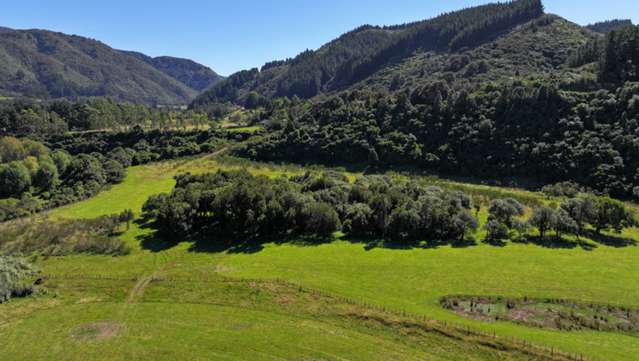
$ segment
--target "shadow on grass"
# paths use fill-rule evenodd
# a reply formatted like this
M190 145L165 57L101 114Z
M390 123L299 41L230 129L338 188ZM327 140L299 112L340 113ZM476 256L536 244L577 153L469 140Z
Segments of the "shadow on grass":
M150 230L149 233L136 237L143 249L156 253L171 249L184 242L190 243L189 252L214 253L222 253L251 254L259 252L263 250L265 244L275 244L280 245L287 244L307 247L330 243L336 240L331 236L283 234L264 237L254 237L223 234L213 234L204 232L192 234L185 236L176 235L175 233L162 231L158 225L153 221L148 219L140 219L135 222L142 229Z
M543 238L539 236L534 236L528 235L513 241L514 243L533 244L544 248L555 249L575 249L579 247L587 251L591 251L598 247L597 246L582 240L576 241L568 240L562 237L551 236L547 236Z
M638 242L632 239L613 235L599 234L593 231L587 231L587 237L598 243L609 247L620 248L628 247L633 246L637 246Z
M382 239L378 237L356 236L349 236L341 239L354 244L362 244L367 252L374 249L390 249L399 250L422 249L435 249L448 246L455 248L466 248L476 246L477 242L474 238L468 237L462 240L451 240L409 241L394 241Z
M483 244L484 243L494 247L498 247L502 248L507 246L507 244L506 240L496 239L491 238L487 238L483 240Z
M161 252L172 248L183 242L187 242L191 244L189 252L252 254L262 251L265 244L290 245L305 247L317 246L330 243L337 239L332 236L286 234L272 235L265 237L258 237L206 233L194 234L184 237L160 231L157 224L153 221L148 219L140 219L135 222L142 229L152 230L146 234L138 237L142 248L155 252ZM550 235L543 238L530 235L511 241L515 243L530 244L549 249L573 249L580 248L587 251L591 251L597 248L597 244L617 248L635 246L639 245L637 241L627 238L601 234L590 231L585 235L594 242L579 240L571 240ZM468 237L463 240L397 241L384 240L378 237L354 236L348 236L338 239L355 244L363 245L366 251L377 249L409 250L414 249L435 249L443 247L464 248L478 246L478 241L472 237ZM491 246L503 248L508 245L507 241L486 239L480 242Z

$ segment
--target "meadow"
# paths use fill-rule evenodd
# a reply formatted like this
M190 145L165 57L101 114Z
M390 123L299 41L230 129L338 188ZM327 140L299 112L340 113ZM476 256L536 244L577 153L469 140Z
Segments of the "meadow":
M5 359L62 359L66 360L159 359L300 360L304 359L349 360L461 360L536 359L507 343L510 338L580 355L593 360L639 360L639 342L635 336L603 332L566 332L528 327L506 322L484 322L467 319L439 306L440 298L453 294L567 299L639 308L639 276L635 270L639 260L639 248L634 245L612 246L590 240L550 245L511 243L496 246L483 243L482 228L474 235L476 244L460 248L448 247L401 249L375 247L336 235L335 241L318 244L272 242L250 250L218 251L201 249L189 239L160 242L150 228L135 223L122 237L134 251L125 257L69 256L35 260L47 278L48 294L0 305L0 356ZM173 175L185 172L197 173L243 167L254 173L273 177L303 173L306 168L251 163L247 161L208 156L130 168L126 180L94 198L49 212L50 219L92 218L131 209L138 214L150 194L170 191L174 184ZM549 202L538 193L423 178L424 182L469 191L476 197L514 197L532 202ZM440 332L430 323L431 319L483 331L501 338L490 340L470 335ZM639 240L639 230L625 230L623 238ZM480 219L486 220L486 207L481 208ZM429 327L405 323L412 320ZM359 174L349 173L350 180Z

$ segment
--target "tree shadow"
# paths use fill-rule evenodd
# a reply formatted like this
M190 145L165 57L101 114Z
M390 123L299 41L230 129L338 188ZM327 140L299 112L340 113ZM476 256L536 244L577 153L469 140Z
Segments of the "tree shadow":
M368 251L375 249L407 250L414 249L436 249L442 247L450 246L454 248L465 248L477 246L477 241L472 237L467 237L462 240L430 240L426 241L412 240L390 240L373 236L347 236L347 237L341 239L353 244L362 244L367 252Z
M482 242L491 246L496 247L503 248L507 246L507 242L505 240L489 238L487 238L482 241Z
M609 247L620 248L629 247L638 245L638 242L632 239L619 236L598 233L591 230L587 232L587 237L598 243Z
M574 241L568 240L562 237L548 236L543 238L539 236L526 235L517 240L514 240L513 242L525 244L533 244L544 248L555 249L574 249L578 247L582 248L583 250L590 251L594 250L596 247L595 245L588 243L584 241Z
M147 218L142 218L134 221L134 222L141 230L150 230L150 232L136 237L143 249L148 250L154 253L157 253L168 250L175 247L180 243L179 238L166 233L159 230L154 221Z
M205 253L215 253L252 254L260 252L264 249L264 245L269 244L283 245L284 244L307 247L312 246L316 246L333 242L336 239L331 235L315 235L281 234L262 236L239 235L233 234L214 234L205 231L184 236L177 235L169 232L163 232L159 230L158 225L151 221L140 220L137 224L142 229L149 229L153 231L137 237L142 248L156 253L168 250L183 242L191 243L188 252Z

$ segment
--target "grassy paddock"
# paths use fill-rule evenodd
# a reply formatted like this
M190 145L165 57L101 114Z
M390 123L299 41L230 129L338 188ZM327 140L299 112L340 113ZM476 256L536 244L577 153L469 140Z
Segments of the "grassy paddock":
M188 304L194 299L212 299L212 292L179 283L164 288L160 279L210 279L222 275L236 279L283 280L386 309L475 328L507 338L511 337L600 360L639 360L639 342L636 337L615 333L591 332L564 332L532 328L505 322L486 323L463 318L440 307L439 298L452 294L569 299L580 301L639 307L639 274L635 271L639 260L639 248L632 246L615 248L591 241L587 250L569 242L553 249L531 244L508 244L498 247L482 243L483 230L474 235L478 245L465 248L444 247L428 249L369 249L366 245L342 240L313 246L268 244L254 253L198 252L188 240L175 240L177 244L160 244L151 231L135 225L122 237L134 251L126 257L80 256L55 257L37 262L53 280L67 279L54 282L56 309L26 312L45 300L24 300L0 306L1 310L13 309L4 329L0 322L0 355L21 355L15 345L37 343L35 350L45 351L47 343L61 344L55 355L61 355L64 349L83 352L95 359L126 354L148 358L152 349L164 359L186 354L192 358L247 359L247 355L232 354L237 347L255 351L252 359L292 358L304 356L331 359L375 359L375 354L411 359L425 356L416 345L389 346L387 354L371 346L378 343L359 335L348 325L324 330L313 321L303 321L311 344L308 349L288 349L281 354L261 355L246 340L272 351L268 344L290 343L297 330L292 325L301 321L288 311L269 316L271 309L254 313ZM252 173L273 177L303 173L306 169L290 165L258 164L233 158L203 157L131 168L124 182L92 199L50 212L53 218L91 218L132 208L137 214L150 194L171 191L174 184L172 177L181 172L201 173L223 169L248 168ZM149 277L148 291L138 298L149 302L130 306L132 312L114 320L126 325L123 335L100 344L81 345L41 332L54 323L65 336L79 325L114 319L120 303L125 303L137 283ZM420 178L424 182L466 191L481 197L510 197L544 203L549 201L538 193ZM267 326L255 333L223 330L209 334L203 330L225 322L250 323L262 318ZM227 335L238 342L217 357L202 350L204 343L217 346ZM330 347L322 335L331 332L356 340L349 346L338 344ZM191 352L172 340L177 337L186 340L184 344L199 345ZM625 231L623 237L639 240L639 230ZM72 283L73 276L94 281ZM312 350L329 350L332 354L322 356ZM485 222L486 210L484 206L479 218ZM249 296L239 294L237 303ZM348 173L353 181L359 174ZM462 351L457 359L466 359ZM104 354L105 344L111 350ZM382 332L384 337L395 337Z

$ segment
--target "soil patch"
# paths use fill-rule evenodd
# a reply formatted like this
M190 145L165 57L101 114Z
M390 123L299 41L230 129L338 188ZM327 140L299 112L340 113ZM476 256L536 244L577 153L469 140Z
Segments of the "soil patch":
M116 336L120 333L122 326L120 323L108 321L99 322L81 325L75 328L71 331L71 335L75 340L82 341L105 340L110 339Z

